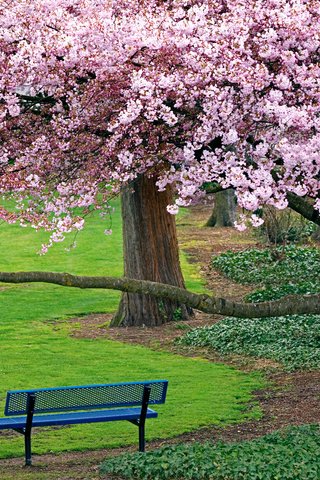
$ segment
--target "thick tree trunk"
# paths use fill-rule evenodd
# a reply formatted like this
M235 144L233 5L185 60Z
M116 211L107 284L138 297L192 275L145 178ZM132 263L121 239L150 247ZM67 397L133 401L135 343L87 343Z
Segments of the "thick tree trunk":
M124 261L124 271L125 277L146 280L168 284L184 288L184 282L180 266L179 255L175 221L175 217L167 212L166 208L168 204L172 203L172 192L169 188L164 192L159 192L155 184L155 179L141 176L134 183L131 188L126 188L123 193L122 202ZM119 307L112 321L112 326L156 326L175 319L187 319L191 313L190 309L178 302L164 299L160 299L147 295L123 293Z
M211 215L206 224L206 226L213 227L233 227L236 217L236 198L235 193L233 189L228 189L215 194L215 201L214 208Z

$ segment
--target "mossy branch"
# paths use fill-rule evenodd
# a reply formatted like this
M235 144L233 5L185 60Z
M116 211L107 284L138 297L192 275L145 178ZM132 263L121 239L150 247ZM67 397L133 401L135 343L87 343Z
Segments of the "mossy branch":
M256 303L240 303L230 300L207 295L208 294L196 294L184 289L170 285L147 281L128 278L121 278L102 276L77 276L66 273L44 272L35 272L0 272L0 281L7 283L27 283L38 282L55 284L68 287L81 288L91 288L119 290L125 292L150 295L159 298L164 298L175 301L206 313L232 316L242 318L255 318L270 317L297 314L320 314L320 294L306 295L291 295L275 301Z

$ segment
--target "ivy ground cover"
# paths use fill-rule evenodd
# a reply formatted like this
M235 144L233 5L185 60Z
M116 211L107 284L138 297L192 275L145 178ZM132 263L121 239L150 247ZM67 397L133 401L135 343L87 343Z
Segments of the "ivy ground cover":
M146 454L127 454L105 461L100 471L105 474L117 474L124 478L132 480L253 480L318 480L320 476L320 430L318 425L307 425L299 427L293 427L267 435L256 440L241 442L230 444L222 442L201 444L197 443L168 446Z
M308 369L320 369L320 315L293 315L260 319L247 319L225 318L213 325L192 330L177 342L185 345L195 347L209 347L223 355L230 354L248 355L263 358L269 358L281 363L287 370ZM264 288L256 291L247 296L247 301L258 301L274 300L290 293L308 294L320 291L319 275L320 263L320 249L307 247L297 247L291 244L290 246L261 250L253 249L242 252L227 252L213 259L213 266L230 278L240 283L264 284Z
M0 326L0 412L3 411L6 391L10 389L103 383L131 380L165 378L169 379L168 402L158 409L160 418L147 422L147 439L159 437L165 438L209 424L224 424L236 422L260 415L257 408L246 412L246 403L251 399L251 392L262 385L261 376L254 374L248 375L222 365L215 365L200 359L191 359L104 339L81 339L73 336L68 318L94 312L114 312L120 295L114 291L70 289L42 284L22 285L2 285L0 291L1 312ZM1 225L0 230L1 249L0 270L54 270L82 274L121 275L122 271L120 219L116 210L113 219L113 235L105 237L102 232L100 219L94 216L89 221L88 228L77 237L78 247L68 252L63 251L69 244L56 245L45 257L36 257L35 252L41 243L43 234L13 226ZM91 449L137 443L137 428L126 422L116 422L109 424L84 425L53 429L40 429L34 431L33 448L36 453ZM0 458L23 455L23 436L7 431L0 434ZM182 258L183 266L189 288L195 291L204 291L197 270Z
M217 257L212 258L212 266L220 271L229 278L237 282L245 284L258 284L260 288L247 296L247 301L252 302L275 300L289 294L310 294L320 292L320 252L318 248L312 247L299 247L295 245L287 245L287 246L264 250L252 249L237 253L229 251Z
M213 325L191 330L183 337L176 342L180 344L195 347L209 347L223 355L233 354L246 355L262 358L268 358L281 363L285 369L291 371L301 369L311 370L320 368L320 315L294 315L283 317L275 317L259 319L240 319L228 317Z

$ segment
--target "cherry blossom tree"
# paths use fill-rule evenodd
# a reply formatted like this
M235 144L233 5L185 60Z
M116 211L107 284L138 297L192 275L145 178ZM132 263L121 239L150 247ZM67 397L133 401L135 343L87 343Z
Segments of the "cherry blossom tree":
M108 214L108 198L128 187L139 195L139 182L149 182L161 192L169 192L167 211L163 208L164 215L177 213L180 206L191 204L201 198L203 182L213 182L221 189L235 188L238 204L247 212L238 219L237 228L244 229L248 223L257 226L262 221L253 212L264 203L282 209L289 205L320 225L320 160L319 156L320 138L319 96L320 92L320 4L314 0L171 0L167 1L59 0L3 0L0 9L0 191L16 196L17 208L14 213L1 209L0 215L5 221L27 223L51 231L50 244L41 246L43 254L52 243L62 241L66 232L83 228L85 214L97 208L102 216ZM151 210L157 211L153 203L146 201L143 205L147 219ZM175 285L184 286L180 277Z

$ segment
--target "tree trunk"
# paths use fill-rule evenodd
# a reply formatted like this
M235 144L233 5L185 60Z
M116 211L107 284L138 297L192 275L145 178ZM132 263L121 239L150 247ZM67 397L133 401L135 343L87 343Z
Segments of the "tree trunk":
M142 176L133 183L132 188L126 188L123 193L122 198L123 235L124 255L124 276L130 278L148 280L172 285L184 288L184 282L180 266L179 255L175 221L175 217L167 212L166 207L172 203L172 191L169 187L165 192L159 192L155 184L155 179ZM157 326L172 320L188 319L192 311L184 305L174 301L163 299L158 299L148 295L123 293L118 310L114 316L110 326Z
M229 189L224 191L216 193L215 196L215 202L213 211L209 219L206 224L206 226L213 227L233 227L235 222L236 214L236 199L235 194L233 189Z

